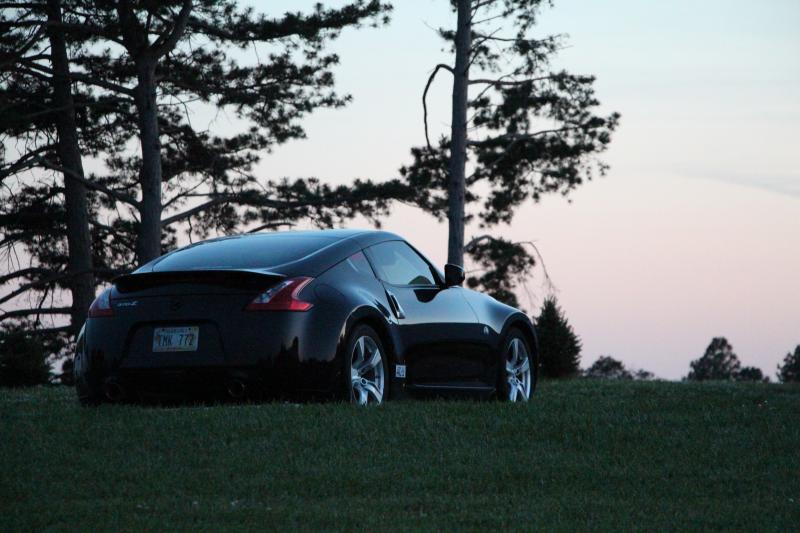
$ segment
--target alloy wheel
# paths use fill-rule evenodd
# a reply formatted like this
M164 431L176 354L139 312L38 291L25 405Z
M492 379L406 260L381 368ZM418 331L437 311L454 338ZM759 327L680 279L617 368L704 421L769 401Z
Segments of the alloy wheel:
M358 338L354 345L351 357L351 380L352 398L355 403L361 405L382 403L385 389L385 374L383 360L378 344L369 336L365 335Z
M524 342L519 338L513 338L510 343L506 355L506 376L508 387L508 401L515 402L525 402L529 399L531 387L531 372L530 359Z

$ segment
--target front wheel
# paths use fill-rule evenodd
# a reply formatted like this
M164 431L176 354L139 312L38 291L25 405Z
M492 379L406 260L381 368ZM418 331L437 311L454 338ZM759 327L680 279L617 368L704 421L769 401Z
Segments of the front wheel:
M358 325L351 334L347 346L345 360L347 364L346 369L349 376L348 385L349 398L352 403L362 405L382 403L388 392L388 361L380 338L373 329L365 325Z
M514 329L510 331L501 348L500 369L498 388L499 400L513 402L527 402L535 387L535 375L533 367L534 362L532 358L530 349L524 335L518 330Z

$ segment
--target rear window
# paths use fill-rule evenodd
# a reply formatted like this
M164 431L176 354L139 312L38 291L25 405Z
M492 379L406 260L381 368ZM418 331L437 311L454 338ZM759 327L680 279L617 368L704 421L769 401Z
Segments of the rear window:
M228 238L196 244L176 251L166 256L154 265L154 271L190 270L197 269L247 269L266 268L296 261L334 242L334 238L315 235L289 234L252 235Z

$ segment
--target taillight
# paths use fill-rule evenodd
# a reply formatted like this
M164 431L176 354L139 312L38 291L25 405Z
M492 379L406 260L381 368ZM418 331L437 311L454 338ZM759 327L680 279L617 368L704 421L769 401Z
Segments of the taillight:
M314 278L304 277L298 277L283 281L262 293L251 302L245 309L251 311L273 310L278 311L305 311L311 308L312 304L299 298L299 292Z
M111 286L102 291L95 299L92 303L89 309L88 314L89 318L108 317L113 316L114 314L111 304L110 296L111 290Z

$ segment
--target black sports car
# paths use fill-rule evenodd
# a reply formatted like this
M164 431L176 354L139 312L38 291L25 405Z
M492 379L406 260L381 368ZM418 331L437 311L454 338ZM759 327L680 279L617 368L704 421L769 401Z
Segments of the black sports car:
M78 340L74 369L78 396L85 403L131 400L151 395L218 394L234 399L307 396L340 398L363 404L409 395L467 393L513 401L527 401L535 386L537 374L536 336L528 316L487 296L461 287L465 271L456 265L445 265L444 275L400 236L380 231L332 230L241 235L204 241L173 251L118 279L95 299Z

